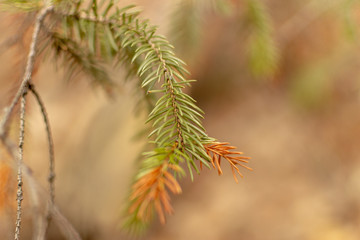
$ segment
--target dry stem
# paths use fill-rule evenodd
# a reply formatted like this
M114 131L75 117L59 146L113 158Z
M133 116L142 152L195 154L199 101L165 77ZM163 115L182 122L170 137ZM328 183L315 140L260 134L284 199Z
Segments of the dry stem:
M47 14L53 10L53 6L48 6L50 7L43 8L37 16L34 30L32 35L32 39L28 56L27 61L25 72L20 86L10 105L5 110L5 112L0 124L0 138L6 138L8 131L8 124L10 120L11 113L13 112L16 105L21 97L27 89L28 85L31 80L34 67L36 52L36 48L41 27L42 23L44 20Z
M23 163L21 164L23 176L27 185L29 186L30 194L33 203L38 207L45 204L39 202L39 199L46 203L49 203L50 201L49 197L45 190L44 190L33 176L30 168L25 164ZM58 208L54 203L54 205L48 204L49 208L51 212L54 222L58 227L65 238L69 240L82 240L79 234L72 225L66 218L66 217L62 215ZM5 138L0 138L0 140L9 154L13 160L11 166L16 169L15 159L18 154L17 145L8 138L4 139Z

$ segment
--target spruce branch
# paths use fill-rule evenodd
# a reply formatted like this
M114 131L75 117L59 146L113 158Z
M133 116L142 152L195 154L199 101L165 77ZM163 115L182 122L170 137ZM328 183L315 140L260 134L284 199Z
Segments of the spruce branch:
M199 171L194 162L194 157L207 165L210 161L202 145L202 140L208 138L203 127L202 127L200 119L203 113L195 104L195 100L188 95L182 92L182 88L190 85L191 80L186 80L185 75L187 71L184 66L184 62L175 56L173 52L173 46L162 36L156 34L156 28L148 25L148 21L140 21L137 17L139 12L125 12L133 6L116 11L113 15L107 17L101 16L90 11L84 12L83 16L72 14L63 15L78 21L82 21L84 28L79 30L82 41L87 41L88 46L96 49L97 44L96 39L102 39L101 30L98 35L93 36L91 31L85 31L86 26L101 25L103 28L108 29L106 37L114 49L125 50L118 57L128 56L124 59L118 59L121 61L125 61L129 59L129 54L133 54L131 62L139 61L139 66L136 73L142 81L142 87L147 89L147 93L163 93L164 95L158 101L149 116L148 122L153 122L154 131L150 135L156 136L153 142L158 147L164 147L165 145L176 146L184 150L188 156L186 157L191 175L192 177L191 166L198 172ZM159 89L153 89L156 85L162 83ZM135 52L130 50L135 49Z
M173 211L173 210L170 204L170 198L168 194L165 189L166 186L173 194L181 194L181 188L179 184L175 178L167 171L170 169L176 172L180 171L179 165L169 164L165 161L160 165L151 170L136 181L136 182L132 187L133 191L130 197L130 201L134 201L129 209L129 214L136 212L138 218L143 219L146 221L149 221L151 213L151 205L154 205L160 219L160 222L164 224L165 222L165 218L164 211L170 215Z
M174 54L173 46L169 43L165 37L157 34L155 26L151 26L147 20L140 20L138 11L134 11L132 6L119 9L110 1L98 4L96 0L92 0L87 8L82 7L83 1L59 1L55 8L51 6L43 8L37 17L24 77L17 94L14 98L0 125L0 138L5 143L7 139L7 125L14 107L25 92L29 90L33 93L41 109L48 137L50 159L49 196L49 211L54 215L54 166L53 145L49 123L44 105L39 95L31 83L31 79L40 29L45 33L42 47L53 50L55 58L62 58L68 73L84 72L90 75L103 86L111 81L101 63L114 61L126 65L129 73L137 76L140 80L138 84L142 89L143 98L148 100L150 108L147 122L152 131L149 135L149 142L154 150L144 154L144 160L134 182L130 196L130 205L128 209L130 226L147 224L155 209L161 223L165 223L165 215L173 212L170 202L169 193L180 194L182 190L176 178L185 174L180 164L185 163L193 180L193 170L199 173L198 162L202 168L203 164L210 168L211 164L221 173L220 158L226 159L231 167L236 181L236 172L241 175L238 166L246 167L247 158L238 155L242 153L231 151L234 147L228 146L224 143L218 143L208 136L202 124L203 112L196 104L195 100L183 91L193 80L187 79L188 73L185 63ZM49 20L49 28L44 22L44 17L50 12L54 13ZM158 99L155 103L151 98ZM110 85L109 90L114 86Z
M173 194L180 194L182 191L180 186L175 176L181 177L185 175L184 171L177 163L182 160L181 153L175 146L171 148L158 148L153 151L145 153L146 157L139 172L138 173L132 186L129 205L127 209L127 219L124 225L125 228L131 231L139 232L147 226L153 215L153 207L156 211L161 223L165 224L165 214L173 214L173 209L170 203L170 196L168 192L169 191Z
M147 120L152 126L152 131L149 135L150 143L154 145L155 150L145 154L145 160L133 185L128 211L130 215L125 225L136 228L148 222L154 207L162 224L165 220L164 212L168 214L172 212L168 201L158 199L169 199L160 196L167 196L164 177L171 174L164 170L170 167L180 169L179 163L186 162L191 178L193 179L192 168L198 173L197 161L209 168L212 161L212 155L206 152L206 145L216 141L208 137L201 122L204 112L196 106L196 101L182 90L193 81L186 78L188 72L183 61L175 56L172 46L164 36L156 34L156 27L150 26L147 20L139 20L137 12L127 12L132 6L121 9L116 9L112 15L108 16L95 14L93 9L85 10L82 15L71 13L60 13L71 20L72 24L66 25L68 36L75 32L82 44L92 48L99 56L115 58L120 62L127 64L132 63L133 69L140 80L141 86L146 94L156 96L158 100L154 105ZM229 155L225 148L222 153L229 161L234 170L239 171L234 160ZM110 45L111 51L105 52L96 50L100 43ZM166 188L175 194L179 194L178 188L169 188L169 183ZM176 170L172 172L172 176L178 174ZM93 27L99 30L93 34Z

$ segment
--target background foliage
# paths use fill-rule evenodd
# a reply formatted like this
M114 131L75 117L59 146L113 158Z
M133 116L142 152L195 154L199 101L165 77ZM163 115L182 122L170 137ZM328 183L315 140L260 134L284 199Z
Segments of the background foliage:
M326 1L273 1L229 1L231 11L228 15L214 11L204 11L199 17L202 21L197 54L190 57L192 78L200 79L191 90L191 94L206 112L205 125L211 135L229 140L253 157L252 167L257 169L237 185L233 183L230 171L222 178L215 177L214 171L205 171L191 184L185 179L181 181L184 193L181 197L174 198L175 216L169 218L165 228L154 224L144 239L194 239L237 239L239 235L246 239L356 239L360 236L357 227L360 220L357 213L359 196L359 153L358 149L359 123L359 93L358 68L359 60L356 54L358 48L356 27L358 23L358 3L354 1L336 1L332 4L320 4ZM44 94L43 98L49 103L48 109L53 125L58 162L59 178L58 203L85 238L110 238L121 233L113 227L118 220L118 211L114 211L114 206L120 206L120 200L125 198L134 167L131 161L120 161L119 156L123 159L135 159L143 143L130 141L135 129L142 129L144 114L140 114L141 120L132 116L134 106L131 82L124 84L118 89L122 94L110 103L101 91L90 89L85 81L70 81L66 87L60 75L49 78L49 66L38 69L36 81ZM266 40L272 39L269 45L277 60L271 60L271 71L257 73L251 65L251 59L259 54L249 52L256 29L248 14L248 4L263 4L269 20L265 32ZM38 134L43 128L35 110L30 107L29 132L33 142L43 142L43 146L27 142L26 159L36 169L42 169L45 158L40 151L46 143L45 137ZM171 13L177 11L176 4L158 0L150 3L140 2L144 7L143 16L149 16L160 28L160 33L167 34L169 30ZM3 64L1 98L7 99L9 86L14 86L10 80L21 70L21 50L12 48L0 57ZM7 221L14 214L7 208L2 215L1 233L6 237ZM8 22L16 23L8 16L2 14L4 35L16 30L7 28ZM116 82L124 77L122 73L113 73ZM40 179L44 178L42 171L34 171ZM158 15L158 11L170 14ZM69 206L69 200L75 203Z

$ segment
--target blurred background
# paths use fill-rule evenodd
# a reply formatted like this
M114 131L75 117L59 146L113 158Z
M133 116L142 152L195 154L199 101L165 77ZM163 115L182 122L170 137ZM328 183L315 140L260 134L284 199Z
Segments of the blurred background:
M216 170L205 170L192 182L187 178L181 180L183 194L171 197L176 214L168 217L166 225L159 224L157 219L140 239L273 240L360 240L360 66L359 44L360 2L353 0L222 0L179 0L175 1L157 0L126 0L118 4L137 3L143 10L142 16L159 26L159 32L169 37L180 57L186 60L192 78L199 80L188 90L206 113L204 123L209 135L221 141L227 141L252 158L249 165L254 171L242 170L245 177L236 184L230 170L224 167L224 176L218 176ZM131 239L120 229L121 215L132 179L137 169L136 160L146 139L134 140L134 136L143 126L145 114L135 114L134 88L136 80L123 83L123 72L114 73L114 79L118 84L116 96L110 100L100 88L94 88L82 77L70 82L63 81L63 70L47 58L36 71L34 81L47 107L54 138L56 159L56 201L61 211L74 225L84 239ZM45 186L47 173L47 143L42 118L34 100L29 96L25 143L25 162L32 168L34 176ZM18 85L23 72L29 42L26 33L18 45L0 50L0 108L7 106ZM13 235L15 217L16 177L5 161L6 155L1 152L0 167L0 239L10 239ZM1 41L17 35L21 28L21 15L0 13ZM31 239L31 213L25 189L23 239ZM56 228L52 225L49 239L64 239Z

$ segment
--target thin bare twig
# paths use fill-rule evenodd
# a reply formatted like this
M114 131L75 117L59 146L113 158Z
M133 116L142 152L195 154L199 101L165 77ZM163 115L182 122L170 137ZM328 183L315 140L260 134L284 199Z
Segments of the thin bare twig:
M42 23L49 12L53 10L53 6L50 5L42 9L37 16L31 42L24 75L20 86L9 107L5 109L5 113L0 124L0 137L4 142L7 136L8 128L8 124L10 120L13 110L21 97L20 124L20 130L19 145L17 161L17 177L18 181L17 192L17 210L16 219L15 236L15 240L20 240L21 216L22 213L21 208L21 203L23 199L23 191L22 187L23 183L22 175L23 157L24 132L25 122L25 114L26 100L25 96L29 87L29 84L31 80L34 67L36 53L36 49L39 35Z
M55 200L55 168L54 151L54 147L52 135L49 121L47 112L44 104L39 94L35 88L34 84L29 84L29 89L34 96L36 100L40 107L43 118L45 125L47 136L48 143L49 147L49 174L48 178L49 188L50 206L47 207L47 215L46 222L40 221L38 224L37 234L34 239L44 239L47 230L52 218L51 210L53 207Z
M29 89L35 97L40 107L43 118L45 125L47 134L47 138L49 147L49 175L48 179L49 185L49 190L50 200L52 204L54 204L55 198L55 188L54 184L55 176L55 166L54 151L54 147L50 124L47 112L44 104L39 94L35 88L34 85L30 84Z
M50 209L54 222L57 226L65 238L69 240L81 240L80 234L78 233L72 225L66 218L66 217L62 215L55 203ZM49 197L45 189L44 190L33 176L31 170L26 164L22 163L23 176L26 181L26 184L28 184L31 191L32 200L39 201L39 199L43 200L45 203L50 201ZM0 140L9 154L12 158L11 166L16 170L16 165L15 163L16 157L18 153L16 144L12 140L8 138L0 138ZM40 204L41 203L35 203Z
M35 58L36 54L36 47L38 42L38 38L42 23L49 12L53 11L54 6L50 6L43 8L37 16L30 46L29 54L28 54L26 67L24 75L20 86L9 107L5 108L5 112L3 117L0 123L0 138L6 138L8 130L8 124L12 113L16 105L23 94L28 89L28 84L31 80L34 67Z
M43 102L31 83L37 51L36 50L40 31L43 25L43 22L48 13L52 12L54 8L50 1L46 1L46 5L37 15L32 37L29 53L27 59L25 71L20 85L16 94L13 98L9 106L4 110L4 114L0 122L0 140L7 150L16 164L12 164L17 170L18 180L17 203L17 211L15 235L15 240L20 240L21 218L21 202L23 199L23 177L26 178L26 182L29 186L30 194L30 198L33 202L34 208L37 213L36 220L36 226L40 229L35 229L34 237L38 240L45 239L46 230L52 215L55 223L66 238L70 240L81 240L80 235L69 222L60 212L54 203L54 150L50 127L46 111ZM45 124L48 137L50 159L49 163L50 167L49 180L49 195L43 190L32 175L30 168L23 163L23 152L26 103L25 95L29 89L33 93L41 109ZM7 137L10 119L15 107L21 98L20 123L20 127L19 148ZM45 222L45 217L42 217L40 210L41 205L40 201L44 201L47 206L48 215Z
M54 221L57 225L60 230L63 234L64 237L69 240L81 240L81 238L79 234L65 216L61 214L61 213L56 205L54 205L51 209L51 211Z
M23 199L23 189L22 187L23 183L22 176L23 154L24 135L25 125L25 118L26 96L26 92L27 94L26 90L22 95L21 99L20 120L20 127L19 146L18 150L17 167L17 183L18 181L17 188L17 208L16 221L15 236L15 240L19 240L20 239L21 217L22 212L21 208L21 204Z
M18 181L17 192L17 211L16 218L15 237L14 235L15 240L20 240L21 218L22 211L21 205L23 198L23 191L22 187L23 183L22 176L23 154L24 134L25 124L26 98L25 98L34 67L35 58L36 52L36 47L41 25L45 17L49 11L53 9L53 5L49 7L45 8L38 14L37 19L35 24L35 28L32 37L32 41L30 45L30 49L27 61L25 72L19 89L17 93L13 99L10 106L5 113L4 117L1 123L0 133L4 139L7 134L7 126L12 112L20 97L21 97L20 124L19 150L17 161L17 177Z

